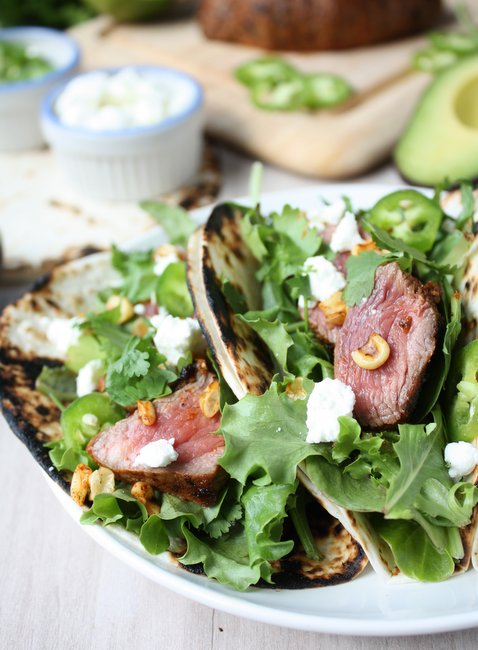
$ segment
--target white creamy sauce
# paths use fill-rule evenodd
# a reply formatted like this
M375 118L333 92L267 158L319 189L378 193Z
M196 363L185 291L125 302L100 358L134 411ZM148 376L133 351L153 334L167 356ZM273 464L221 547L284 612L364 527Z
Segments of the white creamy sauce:
M97 390L99 380L104 375L103 364L101 360L96 359L90 361L81 368L78 374L76 382L76 387L78 398L89 394Z
M308 274L312 298L316 301L323 301L328 299L336 292L342 289L346 286L346 281L344 275L328 260L324 256L320 256L311 257L306 260L303 266L304 272Z
M444 459L449 467L448 472L451 478L458 480L472 473L475 468L478 464L478 450L473 444L462 441L450 443L446 445L444 453Z
M354 246L365 241L361 236L358 229L358 225L354 214L350 212L346 212L342 219L339 222L332 236L330 243L331 250L337 253L340 252L351 251Z
M177 365L180 359L186 356L190 350L195 355L204 349L205 344L201 329L197 320L192 318L184 318L175 317L169 314L163 309L159 314L151 318L151 323L156 329L156 333L153 338L153 342L160 353L164 354L169 363L173 365Z
M164 467L177 460L178 454L174 448L175 438L170 438L169 440L161 439L154 441L144 446L136 457L134 464L153 468Z
M132 68L124 68L115 73L98 71L78 76L69 82L59 96L55 105L56 114L64 124L99 131L105 131L152 125L159 123L171 116L182 112L193 104L195 88L184 79L150 73Z
M310 443L331 442L336 441L340 430L340 425L338 421L338 416L352 416L353 409L355 404L355 395L350 387L337 379L326 378L320 382L316 383L310 395L307 406L307 436L306 441Z

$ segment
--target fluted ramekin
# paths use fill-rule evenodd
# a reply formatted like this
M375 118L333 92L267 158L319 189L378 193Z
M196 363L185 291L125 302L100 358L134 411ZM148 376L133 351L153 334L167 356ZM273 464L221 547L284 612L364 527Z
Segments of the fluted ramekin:
M98 131L64 124L55 111L55 104L66 83L56 89L45 98L42 108L42 125L45 138L54 151L65 172L81 192L92 197L111 200L140 200L150 198L176 189L193 178L201 163L202 147L202 116L203 94L201 87L192 77L174 69L158 66L131 66L141 74L175 84L186 84L190 95L188 103L179 111L153 125ZM110 74L119 70L105 70Z
M80 51L75 41L60 31L41 27L16 27L0 29L0 41L11 41L24 46L33 46L38 54L52 63L54 69L43 76L22 81L0 84L0 150L13 151L37 148L45 144L40 125L40 108L43 98L54 87L76 72L80 59Z

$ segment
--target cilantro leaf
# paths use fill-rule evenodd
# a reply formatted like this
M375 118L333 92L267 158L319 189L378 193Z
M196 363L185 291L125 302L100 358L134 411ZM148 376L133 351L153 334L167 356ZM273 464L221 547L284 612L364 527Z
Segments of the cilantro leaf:
M150 298L151 293L155 291L158 280L158 276L154 272L154 263L152 251L137 251L129 253L124 252L113 246L112 255L112 265L123 275L123 283L121 287L121 293L134 303L144 301Z
M164 230L168 236L171 244L186 247L188 239L196 227L196 225L186 210L179 206L172 206L165 203L154 201L144 201L140 203L141 208L147 212Z

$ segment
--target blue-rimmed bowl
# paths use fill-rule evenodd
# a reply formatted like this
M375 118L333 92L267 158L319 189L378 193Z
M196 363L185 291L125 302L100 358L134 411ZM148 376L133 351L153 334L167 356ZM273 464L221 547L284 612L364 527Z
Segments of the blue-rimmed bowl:
M69 37L60 31L39 27L16 27L0 29L0 41L11 41L27 47L34 47L35 53L47 59L53 66L53 70L45 75L29 80L0 84L0 150L11 151L35 148L44 145L44 139L41 132L39 115L41 103L45 95L55 86L75 73L80 62L80 51L78 45Z
M129 200L134 201L149 198L174 190L191 180L199 169L202 152L202 118L203 92L201 87L191 76L171 68L139 65L130 67L143 76L170 86L171 91L185 93L187 98L179 111L152 125L100 131L64 124L56 113L56 103L66 84L55 89L44 99L41 116L43 131L46 139L56 154L65 172L82 192L92 197L111 200ZM100 70L110 75L120 70L116 68ZM85 74L96 74L97 70Z

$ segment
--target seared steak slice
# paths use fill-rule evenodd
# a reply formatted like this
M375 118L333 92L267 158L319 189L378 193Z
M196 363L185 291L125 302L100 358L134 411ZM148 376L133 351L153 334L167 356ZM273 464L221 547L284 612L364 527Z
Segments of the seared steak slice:
M189 373L173 393L153 401L157 416L155 424L148 426L142 423L137 411L97 435L90 441L87 450L97 463L112 470L117 478L129 482L143 481L164 492L208 506L213 504L227 476L217 463L224 450L223 436L212 433L220 426L220 413L210 418L205 416L200 408L199 397L215 378L208 370L204 361L198 361L195 366L195 372ZM143 447L157 440L175 438L174 448L178 454L178 459L165 467L147 468L135 464L136 458Z
M327 321L326 315L317 303L314 307L309 307L308 314L308 319L309 325L317 338L321 341L330 344L335 345L338 333L342 327L331 324ZM303 308L300 308L301 317L304 318L304 312Z
M406 420L415 406L426 370L436 348L439 328L439 316L435 304L434 296L416 278L402 271L396 262L380 267L376 271L374 289L368 299L348 310L344 323L338 334L335 350L335 377L351 387L356 395L355 416L361 425L373 428L392 427ZM389 359L380 367L370 371L361 367L352 359L351 353L365 345L371 333L377 333L387 341L390 348Z

